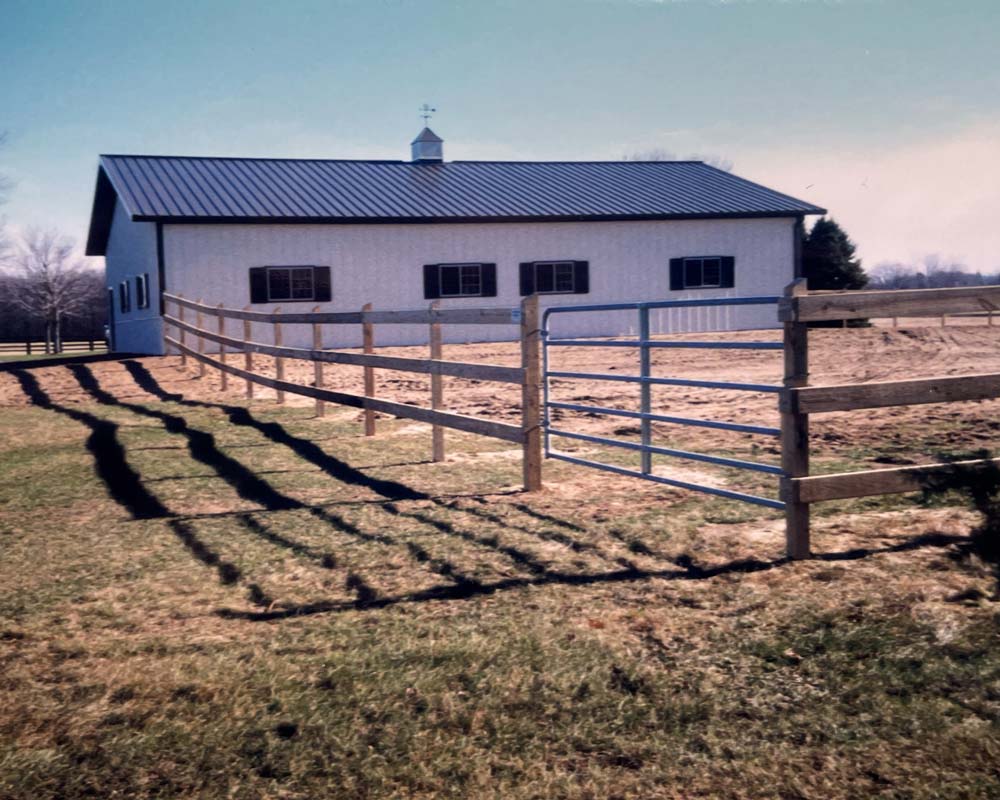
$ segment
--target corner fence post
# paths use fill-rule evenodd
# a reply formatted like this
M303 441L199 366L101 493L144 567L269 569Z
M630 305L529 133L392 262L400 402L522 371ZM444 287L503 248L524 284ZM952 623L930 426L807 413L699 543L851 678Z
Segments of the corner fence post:
M314 384L316 388L322 388L324 384L324 367L323 362L314 359ZM314 322L312 326L313 351L318 351L322 350L322 337L321 324ZM323 417L325 414L325 405L324 401L320 399L315 399L315 413L317 417ZM313 314L320 312L320 306L315 306L312 310Z
M282 324L276 319L272 322L274 331L273 334L274 346L282 346ZM284 357L276 356L275 361L276 378L279 382L284 380ZM282 405L285 401L285 393L283 389L276 390L277 403ZM274 308L272 313L277 316L282 308L279 306Z
M368 354L374 354L374 324L368 321L365 312L372 311L372 303L368 302L362 308L363 353ZM364 366L364 393L366 397L375 397L374 367ZM375 412L367 406L364 410L364 418L365 436L375 436Z
M429 306L432 316L429 329L430 359L435 360L441 360L443 356L442 347L442 332L440 323L434 320L433 314L439 307L439 302L435 300ZM432 428L432 457L434 462L444 462L445 456L444 427L434 424ZM432 372L430 377L431 399L431 409L438 410L443 406L443 377L440 373Z
M204 328L204 321L201 307L204 303L204 298L198 298L199 307L196 313L196 326L200 332ZM205 338L199 334L197 348L200 355L204 356L205 352ZM199 378L204 378L206 373L206 366L204 361L199 358Z
M220 337L225 336L225 326L224 307L222 303L218 303L218 333ZM228 387L228 375L226 371L220 368L220 380L221 388L224 392ZM220 364L225 365L227 360L225 344L219 341L219 354Z
M179 321L184 322L185 316L185 306L180 302L178 302L178 317ZM185 345L186 339L186 332L183 328L179 328L179 341L181 345ZM187 355L185 350L181 349L180 353L181 357L181 364L185 369L187 365ZM184 297L183 294L179 294L178 299L183 301Z
M640 377L644 379L640 386L640 411L644 414L651 414L651 386L648 380L651 373L651 356L649 344L650 331L648 307L640 306L638 310L639 314L639 322L638 329L640 344ZM651 445L651 420L644 418L640 420L641 442L644 448ZM641 455L641 470L644 475L652 473L652 454L647 450L642 450Z
M800 413L797 402L793 402L794 395L787 390L808 385L808 324L796 320L783 322L784 386L780 416L781 430L782 468L785 474L782 480L782 496L785 503L786 535L786 552L790 559L802 559L810 557L810 504L800 502L796 488L790 479L809 476L809 437L808 414ZM806 279L799 279L785 288L785 297L791 299L809 294Z
M520 333L522 364L525 373L522 388L523 477L524 489L527 493L542 489L542 434L540 397L541 375L540 348L541 338L538 295L532 293L521 302L521 329Z
M253 368L253 356L248 344L251 340L251 322L244 318L243 324L244 360L244 367L247 372L252 372ZM246 378L246 396L249 400L253 398L253 382L250 378ZM246 305L243 310L250 311L250 305Z

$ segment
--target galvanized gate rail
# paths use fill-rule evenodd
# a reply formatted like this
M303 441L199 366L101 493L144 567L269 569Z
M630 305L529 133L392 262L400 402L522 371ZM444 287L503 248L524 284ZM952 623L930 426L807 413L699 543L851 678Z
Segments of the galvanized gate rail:
M543 408L544 454L548 458L775 509L785 509L785 503L780 500L659 476L652 472L652 455L658 455L708 463L784 477L786 472L779 466L652 445L652 422L695 426L777 437L781 437L781 429L768 427L653 413L651 409L651 386L668 385L779 394L784 389L781 385L655 377L651 375L651 351L655 348L693 348L783 351L783 342L676 341L651 339L650 330L650 310L702 307L766 305L777 306L780 296L743 297L550 307L544 313L542 323L543 362ZM630 311L638 312L637 339L579 338L551 338L549 331L549 320L552 315L587 312ZM637 376L550 370L550 347L589 347L630 348L639 350L639 372ZM640 385L640 410L636 411L550 400L550 382L551 378L608 381ZM557 409L640 420L640 443L569 431L552 427L550 416L551 409ZM614 447L641 453L641 471L568 455L554 450L551 445L552 436Z

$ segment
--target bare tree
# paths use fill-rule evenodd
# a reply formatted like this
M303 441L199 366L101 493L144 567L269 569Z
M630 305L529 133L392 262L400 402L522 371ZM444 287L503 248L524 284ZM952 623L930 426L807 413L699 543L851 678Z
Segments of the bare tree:
M692 154L683 159L678 159L676 154L663 148L658 147L623 155L623 161L651 162L685 160L701 161L720 170L731 172L734 166L733 161L725 157L709 154Z
M43 320L45 328L45 353L62 352L62 324L65 319L82 315L95 302L100 302L101 295L99 275L92 270L85 269L81 260L75 255L73 241L55 231L29 230L23 237L18 251L13 260L13 302L30 315Z
M11 243L6 228L6 220L0 215L0 268L2 268L8 260L11 254ZM11 180L5 175L0 172L0 207L6 203L12 184ZM5 146L8 134L4 131L0 131L0 151Z

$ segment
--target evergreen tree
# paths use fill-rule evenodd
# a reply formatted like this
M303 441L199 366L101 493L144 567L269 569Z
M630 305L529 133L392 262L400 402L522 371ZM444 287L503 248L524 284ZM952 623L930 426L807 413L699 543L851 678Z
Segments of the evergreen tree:
M868 284L868 278L861 266L860 259L855 258L856 247L841 227L833 219L823 218L817 221L802 243L803 274L808 280L809 289L829 290L862 289Z

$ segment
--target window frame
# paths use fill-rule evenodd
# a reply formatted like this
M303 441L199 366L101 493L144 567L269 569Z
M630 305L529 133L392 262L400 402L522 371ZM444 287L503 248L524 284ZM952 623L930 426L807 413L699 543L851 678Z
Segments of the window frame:
M723 277L722 256L694 256L692 257L683 257L681 269L682 290L709 289L718 289L723 288ZM717 270L718 278L716 283L705 283L705 261L713 261L717 262ZM695 261L700 262L701 283L694 283L688 284L688 264Z
M277 265L265 267L265 285L267 296L266 303L295 302L316 302L316 282L315 265ZM293 270L295 270L309 270L310 297L294 297ZM271 290L271 275L278 271L284 271L288 273L288 290L289 296L281 298L272 297Z
M119 309L122 314L131 313L131 296L130 283L127 279L119 282Z
M483 277L483 268L486 262L459 262L455 263L445 263L437 264L438 293L440 298L483 297L484 282ZM443 277L445 269L458 269L458 283L459 291L455 293L448 293L444 291L444 281ZM462 270L475 267L477 271L477 281L478 289L474 292L463 292L463 277Z
M136 290L136 309L148 309L150 305L148 282L148 272L135 276Z
M557 294L576 294L576 262L572 260L555 260L551 261L539 261L533 262L533 273L535 293L548 295ZM539 290L539 269L545 267L552 267L552 290ZM570 288L566 289L558 289L558 267L568 267Z

